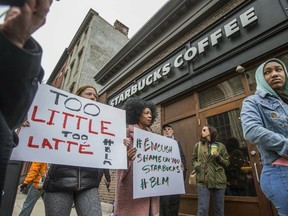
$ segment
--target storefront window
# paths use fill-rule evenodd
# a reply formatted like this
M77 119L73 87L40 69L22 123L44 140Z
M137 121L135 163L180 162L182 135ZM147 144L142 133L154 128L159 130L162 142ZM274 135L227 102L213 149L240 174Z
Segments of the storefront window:
M204 108L214 104L234 97L243 94L244 92L243 84L242 84L240 75L234 77L224 81L203 91L198 94L199 96L200 108Z
M227 183L226 195L231 196L256 196L256 193L253 175L247 148L247 145L244 139L240 119L240 110L238 109L233 110L216 115L208 117L207 119L207 123L217 128L219 139L225 145L230 156L230 166L226 169Z

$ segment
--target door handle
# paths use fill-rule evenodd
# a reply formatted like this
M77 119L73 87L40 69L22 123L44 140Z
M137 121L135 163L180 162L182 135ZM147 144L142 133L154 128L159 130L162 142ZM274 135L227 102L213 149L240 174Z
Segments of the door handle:
M254 163L254 169L256 177L258 183L260 183L258 171L257 167L257 163Z

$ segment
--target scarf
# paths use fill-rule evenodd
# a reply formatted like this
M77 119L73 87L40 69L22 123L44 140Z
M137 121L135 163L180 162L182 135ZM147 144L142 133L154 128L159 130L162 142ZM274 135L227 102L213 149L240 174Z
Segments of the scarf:
M280 90L276 90L276 92L282 100L284 103L288 104L288 94L285 92Z
M264 75L263 73L265 65L270 62L276 62L282 65L283 68L286 76L286 80L282 91L286 96L287 98L288 90L288 75L287 70L285 65L281 60L274 58L272 58L261 64L257 69L255 75L257 85L256 89L257 91L259 90L267 93L281 100L283 96L279 96L283 94L278 92L281 92L279 91L274 91L267 83L264 77Z

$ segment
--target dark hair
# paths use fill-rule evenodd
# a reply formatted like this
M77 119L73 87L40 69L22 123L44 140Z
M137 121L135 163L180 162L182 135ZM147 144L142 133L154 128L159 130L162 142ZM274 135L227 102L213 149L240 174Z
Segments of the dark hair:
M171 127L169 128L173 129L171 125L167 124L165 124L162 126L162 130L165 130L167 127Z
M97 97L98 97L96 88L94 86L90 85L82 85L84 86L80 86L77 90L75 94L79 96L81 95L83 91L84 91L88 88L91 88L95 90Z
M213 143L217 141L218 141L218 136L217 129L214 127L210 125L203 125L209 128L208 129L210 133L210 139L209 143ZM205 138L201 136L203 135L200 136L200 140L203 144L204 143L207 141L209 141Z
M139 119L141 114L145 108L149 108L151 110L152 114L152 119L151 124L154 122L157 116L156 105L151 102L148 102L141 99L137 97L132 97L128 99L127 99L125 103L124 104L123 109L126 110L126 120L127 124L137 124L139 123Z

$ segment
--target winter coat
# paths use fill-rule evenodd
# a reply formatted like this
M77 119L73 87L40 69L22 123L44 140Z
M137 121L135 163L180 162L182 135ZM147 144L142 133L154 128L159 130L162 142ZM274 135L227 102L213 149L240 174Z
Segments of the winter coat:
M38 82L41 82L44 75L44 72L40 65L41 62L42 50L39 44L31 38L27 41L22 50L15 45L0 31L0 66L1 70L0 75L0 86L1 90L0 99L0 162L0 191L2 191L5 179L6 171L12 148L18 144L18 137L14 131L23 121L36 93L38 86Z
M60 165L52 164L49 170L46 178L44 182L43 189L48 192L66 192L64 191L72 192L84 190L84 189L97 188L99 187L99 181L98 172L99 172L97 168L79 167L74 166Z
M116 175L116 180L115 203L115 216L127 216L131 215L144 216L149 216L149 209L151 203L152 214L153 216L159 214L159 197L147 197L143 198L133 199L133 161L128 160L128 170L117 170ZM132 148L133 144L134 131L134 127L138 127L138 125L130 125L127 129L127 137L131 138L131 142L128 148ZM151 130L147 128L148 132Z
M194 147L192 158L192 164L197 173L197 186L205 186L209 188L220 189L225 189L227 184L227 180L225 170L229 165L229 156L225 145L219 142L215 142L218 148L219 156L216 158L212 156L210 152L211 152L210 147L207 143L198 142ZM200 144L199 155L198 154L198 147Z
M45 177L46 175L47 168L47 164L46 163L36 162L32 162L32 165L31 165L28 173L24 181L24 184L28 184L27 185L32 182L33 182L33 184L34 188L39 189L39 182L41 178L41 177ZM42 185L40 185L40 188L42 188Z
M3 33L0 32L0 56L1 54L0 63L1 72L0 75L0 85L2 94L0 94L0 108L1 112L5 118L8 126L10 129L14 129L22 123L29 109L38 88L38 82L41 82L44 75L44 72L40 65L42 54L42 50L40 45L36 41L31 38L27 41L22 50L10 42Z

